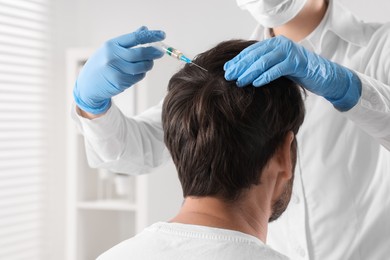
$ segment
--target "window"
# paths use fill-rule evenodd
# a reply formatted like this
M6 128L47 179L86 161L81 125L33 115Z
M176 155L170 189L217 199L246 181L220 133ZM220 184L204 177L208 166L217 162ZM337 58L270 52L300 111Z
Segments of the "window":
M44 234L45 186L45 180L47 172L46 160L47 146L47 107L49 45L49 0L0 0L0 259L43 259Z

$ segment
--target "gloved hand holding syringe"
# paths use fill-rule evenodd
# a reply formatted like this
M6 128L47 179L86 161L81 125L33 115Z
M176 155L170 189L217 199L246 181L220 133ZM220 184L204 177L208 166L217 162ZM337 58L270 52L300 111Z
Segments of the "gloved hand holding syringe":
M165 38L165 32L158 30L148 30L147 27L141 27L137 31L114 38L108 41L99 48L88 60L79 74L73 91L75 102L81 110L91 115L101 115L107 111L111 105L111 98L116 95L124 91L144 78L147 72L151 70L153 66L154 60L161 58L165 54L187 63L192 64L201 69L206 70L195 64L181 52L162 43Z

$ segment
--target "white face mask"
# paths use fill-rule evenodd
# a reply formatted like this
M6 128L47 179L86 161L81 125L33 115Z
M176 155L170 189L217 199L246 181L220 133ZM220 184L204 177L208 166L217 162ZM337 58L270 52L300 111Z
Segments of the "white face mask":
M254 18L263 26L269 28L277 27L286 23L295 17L303 8L307 0L236 0L238 5L241 9L249 11Z

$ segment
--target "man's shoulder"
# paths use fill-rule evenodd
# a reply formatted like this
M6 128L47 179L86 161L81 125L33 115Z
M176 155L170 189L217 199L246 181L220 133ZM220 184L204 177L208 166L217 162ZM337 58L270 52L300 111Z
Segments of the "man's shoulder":
M136 236L117 245L100 256L97 260L145 259L157 259L161 260L168 259L227 259L249 259L288 260L288 258L272 249L255 238L239 232L189 225L178 225L166 223L161 223L152 225Z
M239 245L235 245L237 246L231 248L230 252L236 256L228 258L225 259L246 259L250 260L254 259L275 260L288 260L290 259L286 256L274 250L268 246L264 244L263 245L255 244L250 244L246 246Z

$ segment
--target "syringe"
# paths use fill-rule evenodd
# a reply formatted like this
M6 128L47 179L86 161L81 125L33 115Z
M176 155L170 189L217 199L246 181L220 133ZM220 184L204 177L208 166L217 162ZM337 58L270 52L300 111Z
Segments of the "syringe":
M161 48L165 53L166 54L172 57L182 61L186 63L192 64L201 69L205 71L207 71L206 69L192 62L192 60L187 57L180 51L174 48L169 46L162 42L157 42L152 44L152 46L154 46L158 48Z

